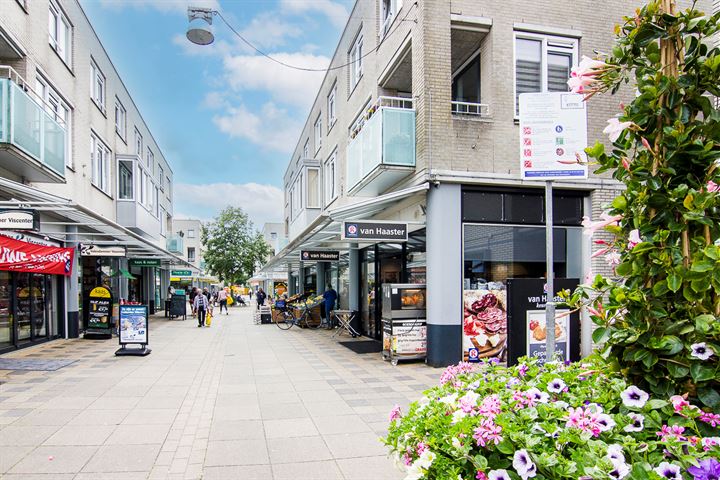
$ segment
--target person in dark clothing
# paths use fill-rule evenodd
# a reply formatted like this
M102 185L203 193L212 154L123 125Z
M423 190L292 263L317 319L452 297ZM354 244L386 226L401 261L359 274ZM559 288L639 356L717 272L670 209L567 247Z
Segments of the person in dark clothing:
M196 294L193 305L197 312L198 318L198 327L203 327L205 324L205 315L209 305L209 301L205 295L201 294Z
M196 312L195 305L194 301L196 296L198 295L198 291L197 287L192 287L189 294L189 300L191 308L193 318L195 318Z
M335 309L335 305L338 297L338 294L336 290L334 290L330 284L328 284L326 290L323 294L324 303L325 309L325 315L326 323L329 327L331 324L331 312Z
M259 307L264 305L264 302L267 296L266 295L262 288L261 288L257 291L256 295L257 307L259 310Z

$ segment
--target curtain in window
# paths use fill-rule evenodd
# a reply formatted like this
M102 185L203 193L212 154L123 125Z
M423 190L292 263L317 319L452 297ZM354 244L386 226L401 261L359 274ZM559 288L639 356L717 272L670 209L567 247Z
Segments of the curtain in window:
M517 38L516 42L516 102L518 105L517 99L521 93L530 93L542 91L542 65L541 50L542 46L541 41Z
M548 91L553 92L564 92L569 90L567 83L570 74L572 59L570 54L549 52L547 56L547 73Z

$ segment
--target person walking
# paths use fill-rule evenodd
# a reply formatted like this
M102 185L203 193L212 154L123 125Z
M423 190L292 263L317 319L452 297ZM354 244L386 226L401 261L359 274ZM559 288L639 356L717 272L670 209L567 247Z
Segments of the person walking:
M226 315L229 315L228 311L227 302L227 294L225 290L224 289L220 289L217 294L217 298L219 305L219 314L223 313L222 312L223 307L224 307L226 311Z
M205 315L208 308L209 302L208 297L201 293L197 293L194 299L193 305L194 309L197 313L198 323L198 327L203 327L205 323Z
M195 305L194 301L198 294L198 291L197 287L192 287L189 294L189 299L192 313L192 317L195 318L197 312L196 311Z
M267 296L261 287L257 292L256 295L257 308L259 309L260 307L264 305L264 302Z
M338 297L338 294L336 290L334 290L330 284L328 284L326 290L323 294L324 303L325 309L325 313L326 325L328 328L332 326L331 316L331 312L335 309L335 305Z

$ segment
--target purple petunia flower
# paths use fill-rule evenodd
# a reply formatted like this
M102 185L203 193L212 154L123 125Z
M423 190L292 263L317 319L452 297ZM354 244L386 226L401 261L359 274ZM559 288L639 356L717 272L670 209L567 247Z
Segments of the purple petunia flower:
M712 458L701 461L698 466L689 467L687 471L693 476L694 480L720 480L720 462L713 458Z
M629 432L638 432L644 430L644 416L640 414L631 413L627 415L631 419L631 423L624 427L624 431Z
M641 408L645 405L649 398L649 394L646 392L635 386L630 386L624 390L621 394L621 398L625 406L629 408Z
M559 378L555 378L549 382L547 387L547 391L553 393L559 393L563 391L566 387L566 386L565 382L561 379Z

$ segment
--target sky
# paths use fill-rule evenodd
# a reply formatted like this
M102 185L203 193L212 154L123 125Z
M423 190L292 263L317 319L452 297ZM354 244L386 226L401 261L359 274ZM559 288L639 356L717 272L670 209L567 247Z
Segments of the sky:
M281 66L258 54L244 43L216 16L213 20L215 42L209 46L192 45L186 38L188 5L217 9L230 25L257 48L286 63L308 68L326 68L355 0L79 0L174 173L174 217L210 220L227 205L242 207L259 229L264 222L281 221L283 214L282 177L325 73L305 72Z

